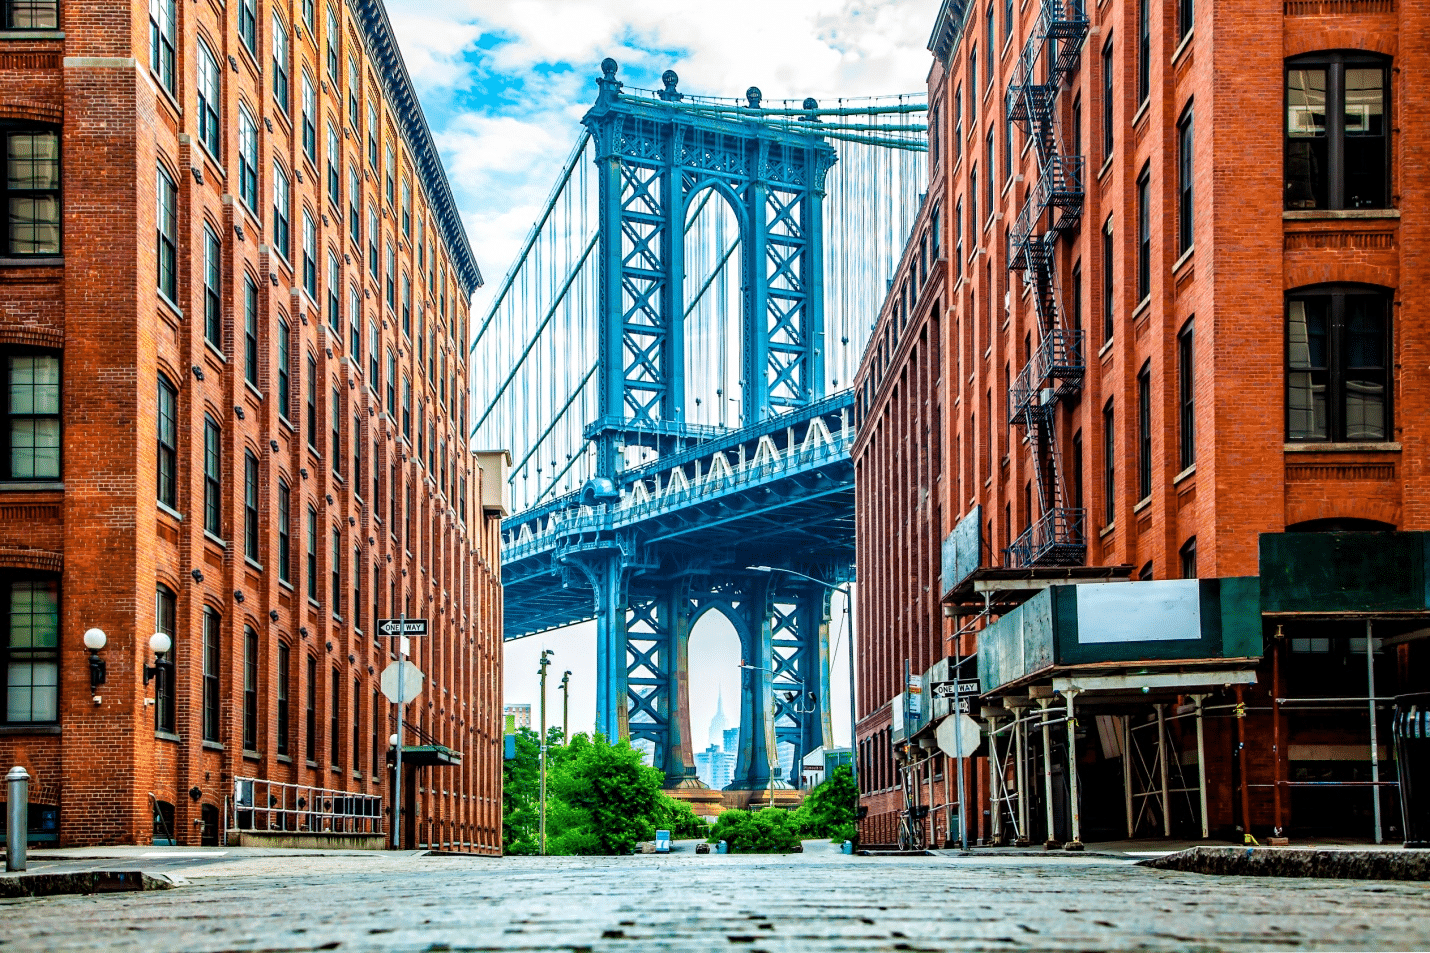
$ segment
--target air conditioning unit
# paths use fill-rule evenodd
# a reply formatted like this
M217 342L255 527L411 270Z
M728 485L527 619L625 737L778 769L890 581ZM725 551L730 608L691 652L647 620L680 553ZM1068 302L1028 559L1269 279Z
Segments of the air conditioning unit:
M478 450L473 452L481 471L480 502L482 509L488 513L495 513L503 518L509 516L511 512L509 481L511 465L511 453L506 450Z

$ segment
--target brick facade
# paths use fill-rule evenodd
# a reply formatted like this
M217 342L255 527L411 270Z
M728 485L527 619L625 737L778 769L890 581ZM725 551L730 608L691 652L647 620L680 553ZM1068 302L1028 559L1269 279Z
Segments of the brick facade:
M1065 325L1084 329L1086 376L1079 395L1059 403L1054 424L1068 496L1087 512L1087 565L1127 567L1140 578L1181 579L1189 541L1200 577L1256 576L1259 535L1323 519L1361 528L1430 529L1426 387L1430 340L1417 309L1427 252L1424 132L1412 124L1418 92L1406 67L1425 58L1423 12L1411 4L1345 0L1312 3L1198 2L1186 37L1178 27L1179 4L1148 3L1148 96L1138 93L1138 2L1088 0L1089 29L1079 63L1057 98L1063 153L1087 157L1081 224L1058 239L1054 255ZM860 580L858 738L870 759L908 662L916 675L953 651L954 621L939 614L940 541L977 505L986 519L984 566L1004 565L1004 550L1039 514L1032 456L1020 431L1007 426L1007 391L1038 338L1036 309L1020 272L1008 271L1008 232L1039 176L1036 150L1015 126L1011 158L1005 155L1004 98L1019 55L1041 10L1035 3L981 2L945 4L939 23L955 22L930 70L930 192L858 373L860 431L855 450ZM1388 56L1389 208L1286 209L1286 60L1302 54L1351 50ZM1391 301L1389 380L1394 429L1381 440L1293 442L1287 434L1287 292L1330 283L1375 286ZM1236 727L1223 720L1208 724L1212 827L1229 828L1234 818ZM1249 688L1250 772L1255 782L1271 782L1270 716L1257 713L1272 682L1270 642L1257 686ZM1194 121L1192 243L1184 252L1178 239L1178 122L1188 114ZM1182 461L1178 338L1193 326L1195 459ZM1138 178L1147 170L1151 284L1144 299L1137 286ZM872 819L903 809L895 772L883 772L888 791L865 785L872 841L890 842ZM1138 375L1150 377L1150 493L1139 481ZM1104 149L1104 49L1110 50L1112 152ZM1251 794L1251 826L1269 825L1269 790ZM1105 487L1104 409L1113 411L1111 487ZM1105 288L1102 258L1111 222L1112 285ZM975 826L975 836L986 834L986 799ZM1110 337L1103 327L1104 294L1111 305ZM1397 649L1402 677L1410 655ZM980 217L968 221L975 193ZM976 650L971 633L959 652Z
M172 4L173 73L150 55L151 21L145 7L60 2L57 28L0 37L0 120L50 123L61 131L62 256L0 261L0 342L61 352L62 466L59 481L0 483L0 569L59 579L59 717L56 724L0 723L0 762L28 767L35 804L58 805L60 844L150 843L154 803L173 805L176 840L194 844L217 835L203 813L224 810L240 776L379 795L390 812L392 773L386 764L396 711L378 696L378 677L396 648L375 633L375 618L407 614L431 619L431 637L413 640L413 658L428 680L405 716L424 736L463 754L461 766L408 768L403 782L408 844L499 854L501 791L499 511L483 505L482 472L467 446L469 294L481 280L379 0ZM157 624L157 586L174 592L174 732L156 730L155 684L140 677ZM159 502L160 374L177 391L174 504ZM175 292L163 294L159 270L161 172L175 187ZM217 61L217 149L203 143L199 45ZM217 616L217 722L205 740L204 613ZM107 680L92 701L83 632L95 626L107 633ZM206 530L206 426L218 426L216 533ZM241 112L253 119L255 203L245 197ZM281 250L274 191L279 175L289 186L288 250ZM279 645L291 660L286 693L287 740L279 740ZM218 239L216 300L206 300L206 244ZM359 242L350 238L350 177L359 176ZM246 477L255 470L257 525L249 532ZM338 270L337 314L329 309L329 256ZM286 35L286 107L282 92L278 29ZM279 488L289 493L288 525L279 526ZM278 406L283 361L287 362L288 406ZM246 659L246 630L255 632L258 652ZM328 198L330 159L341 200ZM255 731L245 747L245 705ZM382 238L371 246L371 210Z

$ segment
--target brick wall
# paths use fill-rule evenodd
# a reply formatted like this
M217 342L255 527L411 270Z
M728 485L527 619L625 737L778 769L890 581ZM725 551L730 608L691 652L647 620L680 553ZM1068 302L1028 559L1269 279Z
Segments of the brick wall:
M374 618L406 612L431 619L431 638L414 640L412 660L427 674L425 694L408 706L407 721L464 756L461 767L412 769L403 786L416 840L438 847L500 852L500 650L499 519L481 507L479 470L466 448L468 292L437 217L444 188L421 174L360 21L340 3L338 72L327 71L323 3L310 27L298 2L260 8L254 55L238 35L237 5L178 4L173 92L149 61L147 11L65 2L60 33L0 42L0 110L5 117L62 123L63 261L0 266L0 341L63 348L63 487L7 487L0 495L0 567L51 560L61 574L61 715L58 727L3 727L0 761L29 764L62 807L63 843L148 843L151 798L173 804L179 841L197 843L203 806L222 807L236 777L256 777L380 795L390 808L392 777L384 762L396 715L384 702L374 723L374 691L394 647L374 633ZM176 592L176 734L155 732L152 684L142 684L159 583ZM177 288L171 301L156 291L156 175L161 167L177 185ZM156 502L159 374L178 388L177 498L172 509ZM221 66L220 143L215 155L198 140L197 56L201 36ZM218 738L203 741L203 615L208 608L220 621ZM221 429L219 532L204 531L204 427L210 419ZM205 339L204 229L221 240L220 340ZM257 131L257 208L239 198L239 108L253 116ZM107 632L108 682L92 702L82 632L95 625ZM243 746L246 629L257 634L255 744ZM275 250L274 168L283 169L291 187L290 252ZM289 105L285 112L273 92L274 12L288 30ZM278 754L278 644L291 650L288 753ZM279 485L290 489L291 580L279 579ZM309 657L316 659L316 759L305 760L304 712ZM245 458L257 461L257 546L250 552L245 540ZM348 240L349 167L361 175L363 245ZM301 132L305 73L316 95L316 162L307 156ZM303 289L304 211L315 224L317 294ZM326 197L329 121L339 136L341 204ZM412 392L411 436L402 432L402 383L388 406L388 353ZM256 363L250 376L245 345L246 280L256 289ZM289 327L290 405L278 407L280 321ZM339 332L328 328L328 251L340 263ZM348 55L362 64L359 124L347 120ZM307 597L307 512L317 513L316 600ZM379 209L379 274L368 270L368 209ZM367 157L367 104L380 116L377 164ZM349 341L349 288L360 294L360 347ZM308 358L315 360L316 426L308 432ZM402 274L412 278L410 333L403 332ZM337 737L329 732L333 672L339 685ZM412 186L411 229L403 228L403 182ZM371 379L369 320L374 324L378 375ZM340 569L339 600L331 600L334 560Z

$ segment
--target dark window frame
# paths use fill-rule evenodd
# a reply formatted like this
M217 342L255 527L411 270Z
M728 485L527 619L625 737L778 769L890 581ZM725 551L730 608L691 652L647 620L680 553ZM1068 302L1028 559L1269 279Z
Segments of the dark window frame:
M177 474L178 390L165 373L161 372L157 375L156 396L157 411L156 442L156 497L159 502L173 509L177 509Z
M1195 317L1189 318L1178 335L1178 398L1179 420L1179 470L1185 470L1196 463L1195 391Z
M21 3L10 0L4 4L3 28L10 31L33 30L54 30L59 28L59 0L31 0ZM22 7L29 9L34 17L36 10L40 13L50 12L51 17L37 22L25 22L16 13Z
M1391 80L1393 63L1390 58L1364 51L1336 51L1315 53L1286 59L1283 85L1284 180L1285 206L1288 210L1309 209L1320 210L1392 208L1392 151L1390 134L1393 129ZM1347 115L1345 77L1348 69L1381 71L1381 136L1347 134L1344 123ZM1291 76L1294 71L1324 69L1324 109L1322 115L1323 136L1291 136ZM1374 174L1380 178L1379 195L1358 200L1350 195L1351 189L1349 167L1356 162L1346 154L1357 140L1368 142L1379 137L1382 162ZM1319 173L1314 169L1304 178L1312 194L1293 197L1293 187L1299 179L1293 177L1292 166L1303 167L1316 161L1314 144L1318 140L1324 141L1324 200L1314 195ZM1295 147L1306 143L1304 151Z
M60 648L63 622L63 606L60 577L53 574L4 569L0 573L0 643L0 678L5 690L0 706L0 725L58 725L64 705L64 688ZM13 589L19 585L42 588L54 592L54 646L12 646ZM53 687L54 718L34 718L10 720L10 679L13 665L17 668L26 663L53 666L54 685L36 685L31 681L29 689ZM32 717L34 713L33 693L30 706Z
M1178 253L1183 255L1192 248L1194 243L1195 146L1194 131L1194 112L1190 103L1184 110L1177 124L1178 156Z
M1116 500L1115 485L1116 470L1115 409L1113 401L1109 400L1103 408L1103 482L1104 526L1112 526L1115 522L1115 504Z
M283 582L292 584L291 517L291 490L287 482L280 478L278 482L277 507L278 513L278 569L279 579Z
M222 538L222 430L212 416L206 413L204 427L204 531L215 537Z
M259 503L259 466L257 456L250 450L246 449L244 459L244 556L255 563L260 562Z
M1300 288L1287 293L1284 315L1285 423L1286 441L1292 443L1372 443L1392 440L1394 433L1393 367L1394 351L1394 302L1392 293L1386 289L1366 285L1334 284ZM1292 313L1295 302L1326 299L1324 365L1293 366ZM1357 372L1379 375L1383 402L1381 434L1351 437L1347 425L1347 401L1352 390L1349 374ZM1378 300L1381 316L1381 364L1353 366L1349 363L1353 350L1347 301L1353 298ZM1297 434L1292 432L1292 374L1323 375L1324 433Z
M155 730L159 732L176 733L176 679L172 665L156 665L155 692ZM156 610L155 631L167 635L171 641L171 646L176 645L176 609L177 595L166 585L160 582L156 587ZM172 646L168 657L172 664L175 654Z
M20 483L43 483L61 480L64 472L63 446L64 434L63 409L64 405L63 352L54 349L19 345L0 345L0 479ZM29 412L12 410L12 360L17 358L42 358L53 362L57 378L55 384L55 410L51 412L36 412L33 403ZM24 474L15 472L14 454L16 426L18 421L49 422L54 423L53 444L48 441L41 448L39 427L32 428L32 450L50 449L54 450L54 472ZM32 469L38 469L40 459L37 453L32 459ZM42 381L35 386L49 386Z
M1142 366L1137 375L1138 427L1138 496L1139 502L1150 498L1153 487L1152 428L1152 393L1150 360Z
M258 733L258 711L259 649L257 632L251 625L245 624L243 632L244 638L242 680L242 746L245 753L257 753Z
M276 661L276 752L279 757L287 757L290 753L290 731L291 647L287 642L279 640Z
M202 740L211 743L220 743L221 721L220 709L221 697L220 667L221 663L221 618L216 610L206 605L203 609L202 653Z

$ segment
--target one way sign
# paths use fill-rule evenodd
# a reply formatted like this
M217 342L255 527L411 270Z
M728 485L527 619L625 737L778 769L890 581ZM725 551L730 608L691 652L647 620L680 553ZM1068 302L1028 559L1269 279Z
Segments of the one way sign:
M935 682L932 687L932 693L935 698L952 698L955 693L955 683L957 687L957 693L961 696L977 696L981 693L979 680L961 680L956 682L952 681Z
M377 623L377 630L379 634L386 636L404 635L409 636L428 636L428 619L380 619Z

